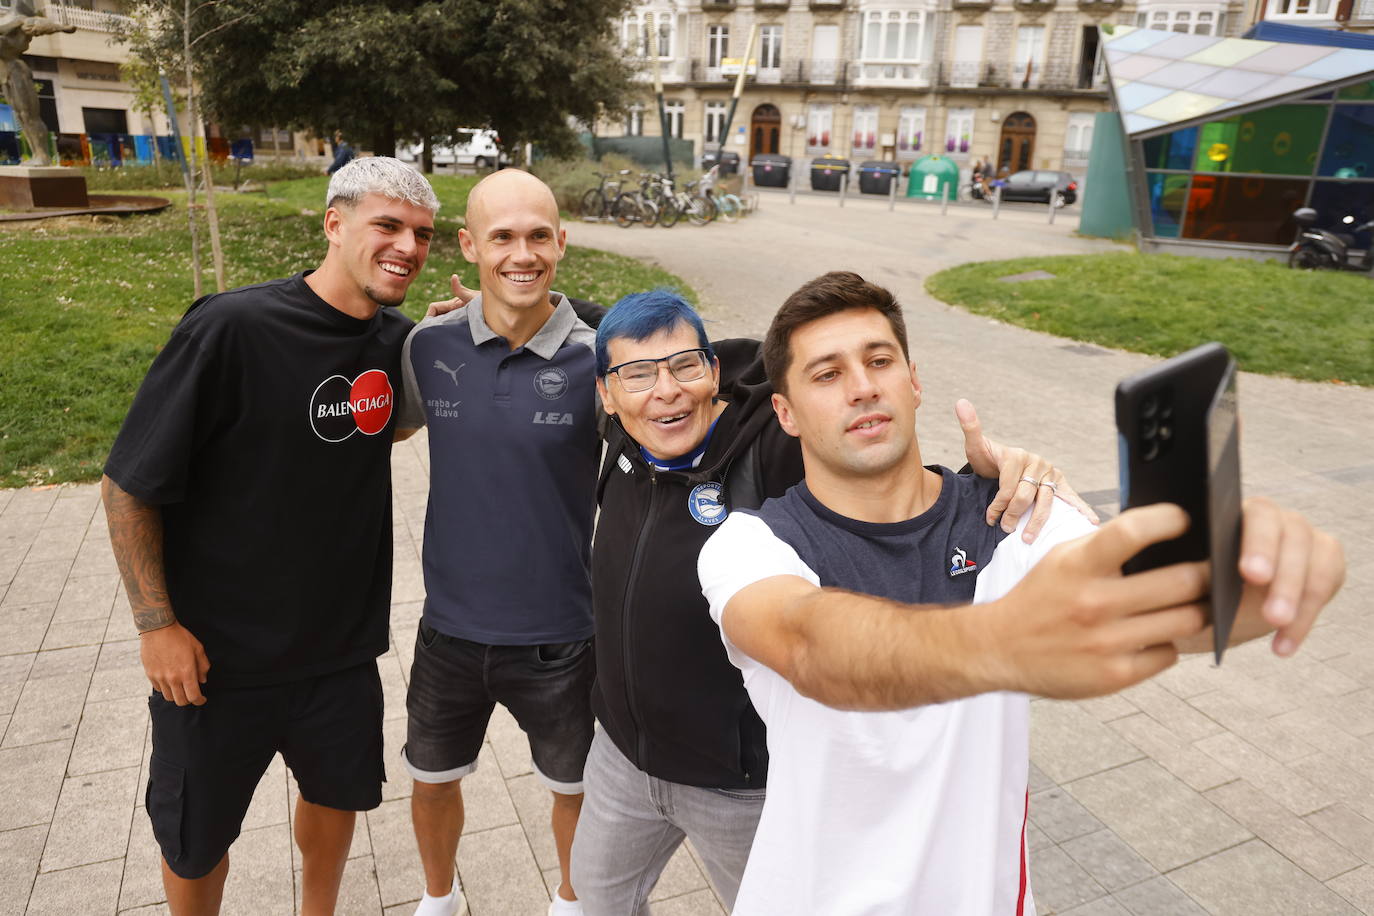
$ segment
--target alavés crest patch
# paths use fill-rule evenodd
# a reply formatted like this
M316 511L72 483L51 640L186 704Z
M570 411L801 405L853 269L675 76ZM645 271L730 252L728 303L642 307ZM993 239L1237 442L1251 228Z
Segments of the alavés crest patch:
M715 526L724 521L729 512L722 499L723 485L714 481L696 485L689 494L688 507L693 518L699 523L706 526Z

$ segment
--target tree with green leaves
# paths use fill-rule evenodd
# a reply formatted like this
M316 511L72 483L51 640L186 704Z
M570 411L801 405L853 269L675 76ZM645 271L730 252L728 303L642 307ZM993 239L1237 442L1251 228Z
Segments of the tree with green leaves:
M281 0L269 4L251 0L211 0L198 8L197 81L206 114L222 124L293 127L328 137L337 128L379 154L393 154L398 142L428 138L444 142L460 126L495 128L508 150L534 141L552 155L571 154L578 148L572 121L592 122L602 113L622 111L633 88L633 71L613 38L613 26L630 0Z
M165 105L161 85L162 74L170 67L159 59L154 48L146 45L147 32L139 29L129 29L124 36L130 47L130 56L120 64L120 76L122 81L132 88L135 108L144 114L150 131L155 133L153 113ZM152 146L155 173L161 180L161 156L155 136Z

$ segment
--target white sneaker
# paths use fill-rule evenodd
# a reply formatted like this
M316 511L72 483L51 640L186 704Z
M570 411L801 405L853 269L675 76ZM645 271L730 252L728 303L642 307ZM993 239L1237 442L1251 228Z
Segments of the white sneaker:
M548 916L583 916L583 909L580 900L567 901L555 891L548 910Z
M465 916L468 912L466 900L456 875L451 891L445 896L437 897L424 893L412 916Z

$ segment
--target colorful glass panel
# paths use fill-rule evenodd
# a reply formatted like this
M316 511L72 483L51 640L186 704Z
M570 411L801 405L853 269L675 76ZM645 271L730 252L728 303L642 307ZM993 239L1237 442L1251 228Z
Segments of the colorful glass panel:
M1188 197L1190 177L1186 175L1152 173L1147 175L1151 213L1155 237L1178 238L1181 232L1185 207Z
M1200 127L1194 169L1200 172L1231 172L1310 176L1315 172L1317 151L1327 114L1325 107L1305 105L1281 105L1205 124Z
M1274 245L1286 245L1292 242L1297 228L1291 214L1304 205L1309 181L1303 180L1216 175L1194 175L1188 194L1182 237L1209 241Z
M1374 106L1353 104L1338 104L1333 107L1330 124L1323 152L1319 175L1340 178L1374 178Z

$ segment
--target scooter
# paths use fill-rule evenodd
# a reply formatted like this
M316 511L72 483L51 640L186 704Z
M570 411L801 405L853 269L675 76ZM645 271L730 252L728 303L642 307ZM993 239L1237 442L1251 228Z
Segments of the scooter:
M997 187L1005 187L1007 183L1005 179L997 178L990 178L984 182L972 181L969 188L971 199L983 201L990 204L994 201Z
M1354 235L1374 228L1374 219L1360 225L1355 225L1355 216L1347 215L1341 219L1342 227L1350 227L1348 232L1335 232L1312 228L1318 216L1314 208L1304 207L1294 212L1293 218L1300 228L1296 239L1289 249L1288 263L1291 268L1308 270L1317 269L1347 270L1367 272L1374 268L1374 244L1369 245L1359 261L1351 261L1349 253L1355 245Z

